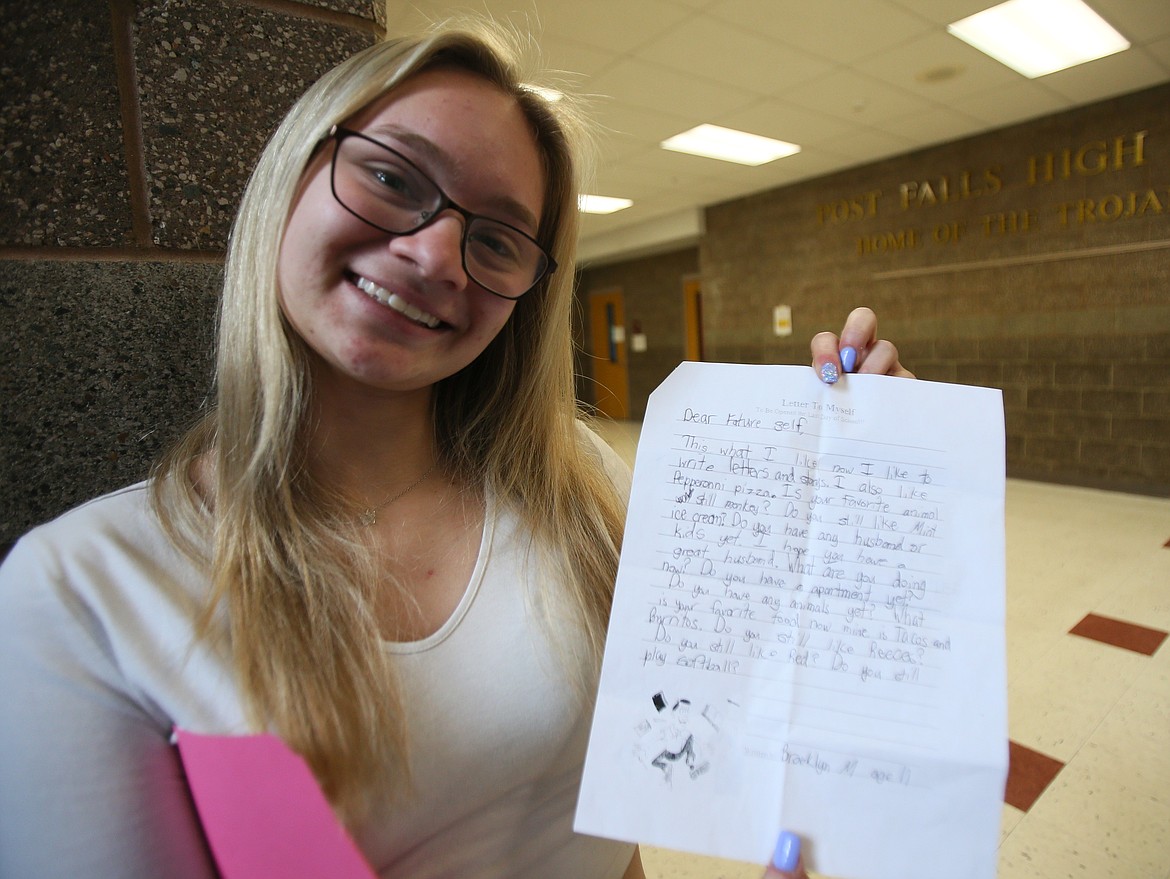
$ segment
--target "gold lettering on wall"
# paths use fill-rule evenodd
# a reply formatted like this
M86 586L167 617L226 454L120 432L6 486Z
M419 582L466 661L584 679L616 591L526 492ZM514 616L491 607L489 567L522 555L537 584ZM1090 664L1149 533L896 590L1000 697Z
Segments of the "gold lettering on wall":
M1121 194L1110 194L1104 197L1093 199L1086 198L1059 204L1057 209L1061 224L1066 227L1074 222L1081 225L1096 222L1111 222L1116 220L1162 214L1166 212L1166 205L1170 203L1170 187L1160 194L1157 190L1152 189L1141 192L1132 191Z
M992 162L983 167L905 180L896 186L896 197L883 202L883 189L877 188L820 204L816 209L818 226L837 225L876 218L896 211L898 216L921 213L926 216L929 210L1008 192L1024 192L1060 181L1097 177L1143 167L1147 162L1148 130L1096 139L1027 156L1024 160L1007 165ZM862 232L854 237L854 252L859 257L905 254L927 245L953 247L973 237L984 240L1026 235L1042 228L1064 228L1170 215L1170 187L1162 187L1114 192L1044 205L1015 205L981 214L969 231L966 220L939 220L918 226L901 226L887 231Z
M1037 215L1029 210L999 212L985 215L982 219L983 228L985 237L1002 236L1012 235L1031 230L1037 221Z
M925 207L948 203L954 201L999 193L1003 184L1000 166L995 166L978 173L963 171L953 180L946 175L933 180L903 182L899 187L900 205L903 211L913 207Z
M881 190L872 190L858 196L840 199L832 202L820 205L817 211L819 223L823 225L827 223L836 223L876 216L878 201L882 194Z
M914 249L919 245L917 229L909 228L891 232L887 232L879 235L859 237L856 242L859 255L899 252Z
M1029 157L1027 179L1029 185L1052 182L1058 179L1069 179L1075 176L1094 176L1111 170L1118 171L1143 165L1145 140L1148 131L1141 131L1132 135L1114 137L1111 143L1104 140L1090 141L1074 149L1070 148Z
M962 239L966 232L966 224L961 221L955 221L953 222L940 224L935 226L932 235L933 241L937 244L956 244Z

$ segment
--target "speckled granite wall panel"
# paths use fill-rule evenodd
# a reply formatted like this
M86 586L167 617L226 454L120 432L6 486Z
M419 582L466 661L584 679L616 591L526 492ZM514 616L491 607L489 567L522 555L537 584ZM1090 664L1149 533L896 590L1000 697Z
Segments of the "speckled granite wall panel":
M0 343L6 353L0 365L4 415L0 422L0 545L6 545L28 528L98 494L142 478L164 444L190 423L211 387L213 322L222 273L220 266L143 263L82 263L2 261L0 265Z
M376 0L299 0L304 5L346 13L360 17L383 22L385 15L385 4Z
M223 249L238 202L258 154L286 111L311 83L344 58L374 43L373 35L299 17L285 16L245 5L214 0L148 0L139 5L135 33L135 52L141 96L145 155L155 242L164 247L210 250ZM371 7L353 3L363 14L368 18Z
M92 0L25 0L0 4L0 142L0 244L26 246L115 246L127 244L132 225L122 141L119 98L114 68L109 4Z

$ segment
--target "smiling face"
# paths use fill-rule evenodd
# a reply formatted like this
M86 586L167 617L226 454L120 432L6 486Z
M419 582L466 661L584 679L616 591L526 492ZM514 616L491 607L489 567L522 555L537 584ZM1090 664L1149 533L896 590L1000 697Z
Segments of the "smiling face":
M314 375L318 382L348 382L374 391L427 392L436 382L461 370L482 352L508 320L516 304L491 294L466 275L461 256L464 217L451 209L414 234L396 236L375 229L346 210L332 195L329 169L337 141L330 140L305 170L279 252L278 275L281 307L290 324L314 354ZM344 125L402 153L466 210L508 223L535 237L543 206L544 176L540 154L530 126L514 99L481 77L456 69L436 68L418 74L347 121Z

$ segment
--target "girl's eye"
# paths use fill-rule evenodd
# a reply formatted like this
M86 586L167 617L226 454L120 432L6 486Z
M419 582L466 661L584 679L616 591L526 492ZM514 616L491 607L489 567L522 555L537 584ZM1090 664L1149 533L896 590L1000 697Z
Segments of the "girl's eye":
M394 166L381 165L370 168L370 175L378 185L379 192L385 197L390 197L402 201L417 201L420 197L420 189L414 176L404 170Z
M489 226L480 223L469 236L469 244L474 246L479 258L496 263L516 264L520 262L522 249L518 235L504 227Z
M390 171L382 170L380 171L375 171L373 176L386 187L400 192L407 190L407 182L400 176Z

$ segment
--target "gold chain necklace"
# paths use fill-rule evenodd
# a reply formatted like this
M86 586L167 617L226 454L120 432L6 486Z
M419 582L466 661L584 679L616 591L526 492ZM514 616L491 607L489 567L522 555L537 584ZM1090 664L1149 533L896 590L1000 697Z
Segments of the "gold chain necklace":
M386 507L391 505L405 496L417 487L430 476L438 464L432 464L422 475L409 485L377 506L367 508L359 514L359 522L366 527L373 526L377 520L377 514Z

